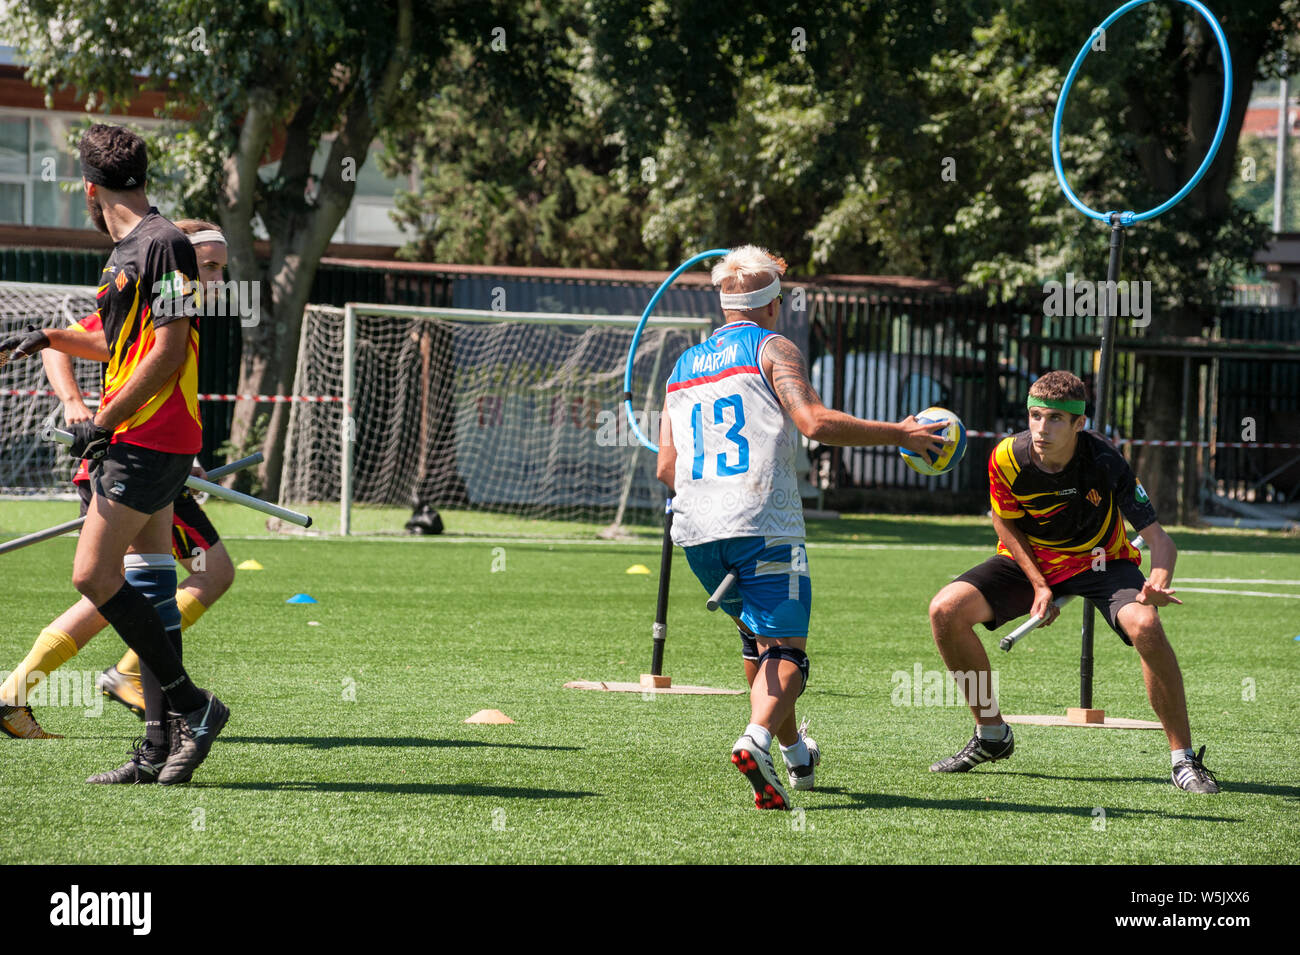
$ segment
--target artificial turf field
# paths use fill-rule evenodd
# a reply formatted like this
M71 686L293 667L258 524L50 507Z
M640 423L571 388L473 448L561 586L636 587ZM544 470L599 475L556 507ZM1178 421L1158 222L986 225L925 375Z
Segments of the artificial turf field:
M965 775L939 776L926 768L966 743L972 723L965 706L903 705L899 673L942 670L925 614L934 591L991 552L992 529L979 518L856 517L809 524L814 601L809 647L813 678L798 707L825 752L816 792L793 794L797 813L760 812L727 756L749 715L745 696L643 696L563 689L570 680L634 681L648 666L660 544L653 527L635 542L596 541L591 528L452 514L444 539L271 537L251 513L217 503L208 509L236 563L253 557L266 569L240 572L230 593L185 636L186 662L198 684L217 690L233 717L191 785L95 788L84 777L122 763L143 725L114 702L89 719L83 706L34 706L37 718L63 741L0 741L0 846L7 863L158 863L693 862L946 863L1295 863L1300 861L1300 788L1295 771L1300 714L1300 599L1192 593L1190 587L1300 594L1300 540L1290 535L1170 529L1181 550L1174 583L1187 605L1161 611L1186 679L1194 739L1226 791L1217 796L1192 796L1170 786L1167 742L1161 732L1017 726L1015 756ZM1054 627L1033 633L1008 655L986 637L1005 713L1059 714L1078 702L1078 603ZM0 671L17 664L38 632L76 597L69 582L75 539L63 538L0 557L7 605L0 626ZM743 688L738 640L728 621L703 609L705 594L678 551L675 560L665 669L677 683ZM1111 716L1152 719L1135 656L1097 619L1096 703ZM69 519L73 503L0 501L0 539ZM64 668L85 678L117 661L123 644L108 630ZM483 708L502 709L516 725L465 725L464 718ZM400 527L404 513L360 514L360 528ZM315 606L284 603L299 591L317 598ZM568 538L539 542L515 536L540 533ZM628 575L635 563L655 573Z

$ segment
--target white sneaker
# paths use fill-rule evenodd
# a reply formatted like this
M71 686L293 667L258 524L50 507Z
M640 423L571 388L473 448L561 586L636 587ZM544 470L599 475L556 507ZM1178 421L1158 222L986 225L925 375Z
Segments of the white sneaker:
M774 809L787 810L791 808L788 794L779 782L770 753L764 750L748 734L740 736L733 747L731 761L746 778L754 789L756 807L760 809Z
M800 766L793 766L787 761L786 765L788 773L790 788L797 791L809 791L814 789L816 767L820 764L822 756L817 742L807 735L807 730L810 720L806 717L801 723L798 732L803 739L808 750L810 759L808 763Z

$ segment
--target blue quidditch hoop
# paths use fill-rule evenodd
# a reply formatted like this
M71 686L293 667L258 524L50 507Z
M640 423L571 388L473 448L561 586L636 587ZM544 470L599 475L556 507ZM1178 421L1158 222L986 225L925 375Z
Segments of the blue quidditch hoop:
M709 258L725 256L730 253L731 249L713 249L692 256L675 269L664 281L653 294L643 312L629 347L624 380L624 401L626 408L626 415L630 428L640 443L653 453L658 453L658 447L645 436L636 422L631 397L633 370L636 352L642 332L657 303L666 291L681 274L699 262Z
M1224 88L1221 110L1214 138L1204 159L1187 183L1173 196L1160 205L1141 214L1130 211L1119 213L1121 226L1126 226L1156 217L1178 203L1195 187L1214 159L1226 129L1232 97L1232 65L1227 41L1216 17L1199 0L1177 0L1196 10L1208 23L1217 40L1223 62ZM1061 187L1070 203L1087 216L1109 224L1116 212L1100 213L1087 206L1074 194L1066 180L1061 162L1060 141L1062 119L1069 91L1080 68L1098 34L1103 31L1127 12L1151 0L1130 0L1111 14L1096 28L1080 50L1064 82L1055 113L1052 135L1052 151L1054 168Z

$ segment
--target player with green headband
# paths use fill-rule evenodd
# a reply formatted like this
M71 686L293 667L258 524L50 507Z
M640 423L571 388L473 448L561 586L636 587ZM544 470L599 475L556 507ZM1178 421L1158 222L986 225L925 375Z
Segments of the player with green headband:
M930 766L933 772L966 772L978 764L1011 757L1015 742L992 693L988 657L973 627L979 623L991 631L1026 613L1042 616L1046 627L1060 615L1052 600L1069 593L1090 600L1121 639L1139 653L1148 697L1170 742L1173 785L1190 792L1217 793L1217 782L1192 747L1183 683L1178 663L1161 624L1157 608L1179 602L1171 587L1177 547L1156 520L1155 510L1126 460L1099 432L1084 429L1087 392L1083 381L1067 371L1052 371L1036 380L1028 393L1029 429L1001 440L990 455L988 471L993 524L1000 540L996 555L956 578L933 598L929 611L934 639L948 671L957 675L976 723L975 735L961 751ZM1150 578L1143 577L1140 552L1130 544L1124 519L1147 541L1153 563Z

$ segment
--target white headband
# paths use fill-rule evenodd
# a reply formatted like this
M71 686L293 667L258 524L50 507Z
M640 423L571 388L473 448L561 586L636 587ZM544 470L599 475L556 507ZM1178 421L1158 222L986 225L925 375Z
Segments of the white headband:
M734 310L743 311L762 307L773 301L780 292L781 286L779 274L768 286L745 293L720 293L721 307L725 310Z
M194 245L210 242L219 242L226 245L226 240L224 236L221 232L213 230L204 230L189 235L190 242Z

